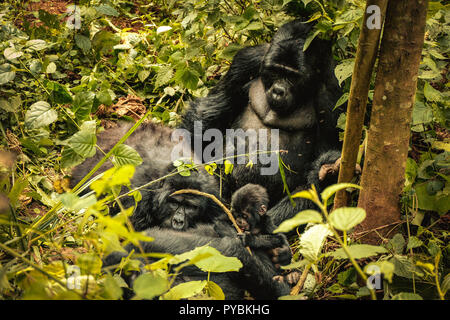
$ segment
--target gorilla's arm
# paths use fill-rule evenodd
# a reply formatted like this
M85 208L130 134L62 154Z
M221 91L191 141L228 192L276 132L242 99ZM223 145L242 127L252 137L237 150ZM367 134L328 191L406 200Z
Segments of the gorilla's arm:
M248 47L241 50L236 54L228 71L214 88L210 92L206 97L194 100L190 103L190 107L183 117L182 122L180 127L186 129L190 132L194 132L194 121L202 121L203 131L213 127L222 130L229 128L232 122L244 109L242 106L247 106L248 100L248 92L249 88L248 83L253 79L259 76L260 67L265 53L269 46L268 44L258 45L259 46Z
M307 176L307 184L297 188L291 193L294 194L300 191L309 189L313 183L319 195L326 187L337 182L338 172L333 172L323 175L321 173L321 169L323 165L335 163L339 159L341 154L340 151L335 150L331 150L320 155L312 164ZM266 213L271 217L271 223L277 226L285 220L291 218L301 211L309 209L315 209L316 205L310 200L302 198L292 198L296 205L292 206L290 199L286 196Z
M280 283L272 279L277 275L276 271L271 261L266 257L254 254L252 256L243 245L240 237L218 237L213 228L209 225L201 225L189 232L181 232L169 229L153 228L144 231L146 235L154 238L154 241L141 243L144 252L179 254L192 250L198 246L208 245L217 249L225 256L233 256L238 258L242 262L243 266L239 272L226 273L232 278L239 282L239 286L249 291L256 299L272 299L282 295L289 295L289 287L284 283ZM127 255L123 253L113 253L104 259L104 266L116 264L120 262L121 258ZM127 251L135 250L136 254L140 252L138 248L131 244L126 247Z

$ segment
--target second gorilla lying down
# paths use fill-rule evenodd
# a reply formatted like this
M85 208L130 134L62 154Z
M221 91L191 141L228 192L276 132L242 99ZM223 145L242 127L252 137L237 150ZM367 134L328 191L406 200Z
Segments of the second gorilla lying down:
M277 268L266 253L256 250L257 254L252 255L246 250L247 245L232 227L223 211L212 201L206 197L190 194L171 195L174 191L182 189L194 189L218 196L218 187L217 180L203 169L200 168L187 177L175 174L141 190L142 199L137 205L131 219L133 225L136 230L145 230L146 234L154 238L153 242L143 242L142 247L146 253L161 253L180 254L204 245L212 246L225 255L237 257L243 264L241 271L221 274L213 274L211 280L216 282L223 289L227 299L242 299L246 290L256 299L274 299L279 296L289 294L289 286L282 282L278 282L273 279L278 274ZM141 126L125 141L137 150L143 159L143 163L137 167L132 182L132 189L141 186L175 171L170 156L175 143L171 141L171 128L149 123ZM256 235L252 238L247 237L246 242L251 241L250 247L259 248L262 240L266 249L271 250L277 264L286 264L290 262L291 256L289 245L285 237L277 235L263 236ZM121 124L118 128L109 129L98 136L98 143L104 152L109 151L118 140L127 132L131 125ZM95 156L74 169L73 176L76 182L80 181L103 156L99 151ZM178 282L206 279L206 274L194 267L184 268L182 274L176 278ZM104 266L118 264L126 254L120 253L113 253L105 259ZM127 197L123 203L127 208L135 203L133 197ZM127 246L127 252L140 252L135 247ZM107 170L112 164L100 167L99 172ZM112 214L117 213L117 208L111 208Z

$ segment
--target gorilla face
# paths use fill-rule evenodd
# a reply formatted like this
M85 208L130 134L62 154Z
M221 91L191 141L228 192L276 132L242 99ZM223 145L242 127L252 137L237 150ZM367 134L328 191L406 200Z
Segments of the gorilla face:
M321 71L321 57L317 57L318 50L312 49L312 47L322 47L322 40L315 39L308 50L303 51L304 44L311 27L297 20L296 20L281 27L274 38L264 58L261 71L261 77L270 107L280 115L285 115L300 107L302 101L307 101L318 90L315 90Z
M254 184L247 184L239 189L233 194L231 202L232 213L236 220L237 225L244 231L250 232L254 234L259 234L262 230L261 222L262 218L266 213L268 206L269 199L268 197L267 190L262 186Z
M162 219L161 225L162 227L175 229L176 230L183 231L196 226L196 224L201 218L202 213L204 210L203 206L205 201L197 196L196 197L185 194L180 195L170 196L166 200L166 205L161 208L164 209L164 215L162 215L163 221Z

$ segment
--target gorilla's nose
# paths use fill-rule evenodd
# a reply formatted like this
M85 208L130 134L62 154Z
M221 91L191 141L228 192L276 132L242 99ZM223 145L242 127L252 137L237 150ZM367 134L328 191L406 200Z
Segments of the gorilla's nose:
M280 99L284 97L286 93L286 89L280 84L276 83L272 86L271 90L271 94L273 99Z

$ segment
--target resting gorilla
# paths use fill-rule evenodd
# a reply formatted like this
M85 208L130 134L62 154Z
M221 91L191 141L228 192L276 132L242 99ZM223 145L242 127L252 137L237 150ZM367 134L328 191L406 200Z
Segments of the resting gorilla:
M216 219L218 213L222 213L220 208L208 198L188 194L169 197L174 191L188 188L210 193L218 197L218 191L219 187L217 181L202 168L197 171L191 171L191 175L186 177L176 174L176 169L171 162L171 153L176 143L171 140L172 129L152 123L142 123L127 140L126 144L135 148L143 160L142 164L137 167L131 182L132 187L138 187L170 174L172 175L141 190L142 199L131 217L132 223L136 231L141 231L153 226L158 226L182 230L193 227L198 223L208 223ZM98 135L97 143L104 152L108 152L131 127L131 123L121 123L118 127L107 130ZM72 171L72 184L80 181L99 161L103 157L103 153L97 151L93 157L89 158ZM130 197L125 197L121 200L126 208L134 205L134 199ZM95 173L97 174L107 170L113 166L111 162L107 162ZM112 207L109 212L114 215L120 208ZM126 188L122 188L123 193Z
M307 50L302 50L312 25L296 20L282 26L274 36L271 43L243 49L236 54L228 72L206 97L192 101L189 108L183 116L181 127L194 134L194 139L199 138L194 131L197 121L201 122L202 132L215 127L225 134L227 128L238 129L279 129L279 149L286 151L281 153L281 160L290 169L285 172L287 185L291 191L301 190L313 183L320 190L328 183L336 181L337 176L335 170L329 172L334 179L327 175L319 177L321 166L328 164L334 164L340 156L340 150L336 125L339 114L332 110L341 93L333 71L333 65L330 42L315 38ZM308 200L296 198L296 207L294 208L287 197L283 197L283 182L280 175L261 175L260 170L263 166L259 164L251 166L236 165L230 177L225 177L225 186L228 190L228 196L234 191L248 183L260 184L271 193L269 214L276 226L299 211L314 205Z
M144 230L146 234L154 238L154 242L143 242L142 246L145 252L154 252L179 254L203 245L210 245L225 255L237 257L244 265L239 272L213 275L211 279L221 286L228 299L243 299L245 289L258 299L272 299L289 293L288 284L276 282L273 278L278 274L277 269L265 251L250 255L245 246L259 249L264 242L264 249L271 249L274 261L278 264L290 263L291 255L289 245L285 238L275 235L267 237L247 237L245 243L243 238L238 236L223 211L209 198L191 194L170 195L175 191L182 189L194 189L212 194L218 197L218 185L216 179L202 168L187 177L176 174L166 178L142 190L142 199L138 204L131 218L134 228L139 231ZM151 123L143 124L125 141L137 150L143 159L143 163L137 167L132 182L132 187L138 187L176 171L172 165L171 154L175 142L171 141L172 129ZM107 130L98 136L98 144L105 153L126 133L131 126L121 124L119 127ZM100 151L95 156L87 160L72 171L75 182L79 182L99 160L103 156ZM184 268L182 274L176 281L180 282L196 279L206 280L206 275L194 267ZM113 253L105 259L104 266L116 264L127 254ZM126 208L134 204L132 197L125 197L123 203ZM100 168L99 172L107 170L113 164L106 164ZM130 252L135 248L130 245L126 249ZM117 213L117 208L111 208L112 214Z

